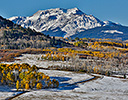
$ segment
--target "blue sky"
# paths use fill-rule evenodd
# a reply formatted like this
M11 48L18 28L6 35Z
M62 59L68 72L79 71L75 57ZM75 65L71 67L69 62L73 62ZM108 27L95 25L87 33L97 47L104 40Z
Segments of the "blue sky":
M72 8L76 7L83 11L83 12L87 14L91 14L100 19L101 20L109 20L115 22L117 22L123 25L128 26L128 0L0 0L0 15L6 18L8 18L14 16L30 16L37 12L39 10L43 10L53 8Z

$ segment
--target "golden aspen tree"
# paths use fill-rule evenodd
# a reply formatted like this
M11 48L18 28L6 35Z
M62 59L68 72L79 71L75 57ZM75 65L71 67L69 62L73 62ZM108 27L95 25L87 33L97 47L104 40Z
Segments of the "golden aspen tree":
M53 55L53 61L56 61L56 57L57 56Z
M94 73L98 73L98 67L96 66L93 68L94 72Z
M44 59L44 55L43 56L42 54L41 59Z
M41 78L40 74L38 72L37 78L37 82L39 82Z
M11 80L11 76L10 72L8 72L6 77L7 77L8 80Z
M18 92L18 90L20 85L18 80L17 79L16 86Z
M57 87L56 86L56 80L54 79L52 80L53 88Z
M6 82L6 74L3 73L3 78L2 76L4 82L5 80Z
M52 60L51 53L48 58L48 60L52 61L50 60Z
M59 60L59 54L56 55L57 60Z
M21 85L20 85L23 90L24 86L24 80L22 80L21 83Z
M4 79L4 78L2 77L1 82L3 85Z
M51 54L53 54L53 51L51 51Z
M52 83L51 80L48 82L48 88L50 88Z
M42 74L42 80L46 79L46 78L45 74Z
M127 48L128 47L128 43L126 43Z
M36 88L38 89L42 89L42 84L41 83L37 83Z
M56 87L60 86L59 85L59 82L57 80L56 82Z
M48 76L46 76L46 80L50 80L50 77Z
M25 87L25 89L29 89L29 85L28 82L26 82Z
M54 52L54 55L56 55L56 52Z
M63 55L62 57L62 61L65 61L65 59Z
M35 87L36 83L36 79L35 77L32 81L32 87Z
M11 82L14 82L15 78L15 75L14 77L13 72L11 72Z
M64 55L67 55L66 51L65 53L64 51Z
M23 72L22 71L19 75L19 78L23 80L24 76L25 77Z

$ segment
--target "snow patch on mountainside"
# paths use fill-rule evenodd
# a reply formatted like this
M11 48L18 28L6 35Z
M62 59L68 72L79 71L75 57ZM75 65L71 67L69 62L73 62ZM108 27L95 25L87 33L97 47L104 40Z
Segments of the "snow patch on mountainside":
M123 34L123 32L115 30L104 30L101 32L108 33L115 34L113 33Z
M14 20L20 17L16 16L14 17L9 18L9 20Z
M114 26L115 23L114 23L110 21L103 21L104 23L103 27L104 26Z

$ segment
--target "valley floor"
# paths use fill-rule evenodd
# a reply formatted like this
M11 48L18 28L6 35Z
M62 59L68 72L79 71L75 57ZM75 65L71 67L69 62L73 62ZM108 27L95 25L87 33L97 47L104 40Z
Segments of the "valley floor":
M22 95L14 99L15 100L36 100L42 100L40 99L47 100L127 100L128 96L128 84L127 86L128 80L121 79L108 77L104 77L103 79L99 79L89 82L83 83L85 84L80 84L75 88L70 90L70 86L67 90L65 89L62 90L58 88L59 89L52 89L35 91L29 92Z
M43 74L49 75L51 79L53 78L58 80L60 83L59 88L55 89L52 89L30 90L30 92L27 92L13 99L14 100L127 100L128 96L128 79L122 79L118 78L110 77L105 76L88 82L71 85L70 84L84 80L90 79L94 77L90 75L85 73L78 73L65 71L49 70L45 70L41 69L38 71L45 73ZM20 63L26 62L30 64L30 65L34 64L41 67L47 67L49 63L46 61L44 62L40 60L36 60L41 56L39 55L22 55L24 56L20 57L21 60L12 63ZM0 100L4 100L9 97L11 97L21 92L17 92L12 88L10 88L6 86L0 86ZM60 64L60 62L58 62L55 64ZM51 61L50 64L53 64ZM9 62L11 63L13 62Z

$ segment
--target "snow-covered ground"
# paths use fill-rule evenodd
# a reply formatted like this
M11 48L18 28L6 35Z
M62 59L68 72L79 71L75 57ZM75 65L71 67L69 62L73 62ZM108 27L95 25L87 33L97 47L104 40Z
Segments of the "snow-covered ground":
M53 93L51 92L56 91L55 93L58 91L59 92L67 90L68 91L74 89L78 87L78 85L67 86L67 85L80 81L88 79L94 77L87 74L79 73L77 73L64 71L48 70L44 70L40 69L39 71L45 73L45 74L50 76L51 79L56 79L58 80L60 84L58 89L49 89L35 90L37 91L29 90L32 92L29 92L31 96L31 93L37 92L38 94L40 91L43 92L41 91L45 92L45 90L47 94L47 92L51 93L49 92ZM21 93L19 92L14 91L14 89L12 88L7 87L9 86L0 86L0 100L3 99L1 100L5 100L5 98L11 97L17 94L17 93ZM26 98L29 100L32 98ZM37 97L36 96L32 99L35 100L33 99ZM43 93L44 95L46 94L44 93ZM25 100L27 99L25 98L24 98ZM22 98L20 99L22 100Z
M0 85L0 100L4 100L9 97L11 97L17 94L21 93L22 92L18 92L13 89L15 88L11 88L7 86L4 86Z
M60 86L62 82L63 83L67 83L70 84L80 81L88 79L94 77L90 75L89 75L85 73L86 74L81 73L77 73L73 72L63 71L49 70L44 70L40 69L39 71L43 72L44 74L48 75L52 78L57 79L60 83L61 81Z
M94 81L88 83L82 84L84 85L79 85L79 88L75 88L73 91L73 92L84 93L89 93L92 97L96 97L96 99L104 100L108 99L109 100L127 100L128 96L128 80L116 78L109 77L105 77L102 79L98 79Z
M18 63L22 64L23 63L27 63L31 65L32 66L33 65L37 65L35 66L40 67L47 68L48 66L57 65L61 65L62 61L55 61L57 62L53 61L46 61L48 60L44 61L41 59L42 54L22 54L22 56L20 57L16 57L16 59L20 59L21 60L17 60L13 62L1 62L4 63L8 63L9 64L14 63ZM65 61L64 63L66 63Z
M45 70L41 69L38 71L45 73L43 74L49 75L51 79L57 79L59 81L60 85L58 86L61 86L57 89L50 89L50 90L48 89L49 92L55 90L55 91L66 90L71 90L79 86L75 85L67 87L64 87L64 86L80 81L88 79L94 77L87 74L77 73L71 72L65 71L67 72L63 71L49 70ZM41 54L38 55L34 54L33 55L29 54L26 54L21 57L17 57L17 59L21 59L20 60L12 62L3 62L6 63L10 63L8 64L15 63L27 63L31 65L37 65L39 67L48 67L50 65L59 65L63 62L59 61L57 62L49 61L51 62L46 61L42 61L41 58ZM4 100L6 98L13 96L19 92L14 92L14 90L13 89L6 86L0 86L0 100L2 99ZM35 91L38 93L40 91L46 91L44 88L43 90Z
M45 90L34 91L26 93L14 99L15 100L21 100L23 99L28 100L32 99L31 100L49 100L127 100L128 96L128 80L124 79L114 78L109 77L105 77L102 79L99 78L99 79L84 83L85 84L79 84L78 87L75 88L71 90L61 90L57 89Z

